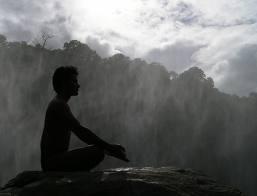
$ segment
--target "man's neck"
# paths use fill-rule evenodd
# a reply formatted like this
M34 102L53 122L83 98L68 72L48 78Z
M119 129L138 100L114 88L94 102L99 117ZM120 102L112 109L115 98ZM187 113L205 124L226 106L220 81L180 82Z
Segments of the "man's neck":
M69 96L61 94L57 94L56 97L61 100L65 101L67 103L69 100L71 96Z

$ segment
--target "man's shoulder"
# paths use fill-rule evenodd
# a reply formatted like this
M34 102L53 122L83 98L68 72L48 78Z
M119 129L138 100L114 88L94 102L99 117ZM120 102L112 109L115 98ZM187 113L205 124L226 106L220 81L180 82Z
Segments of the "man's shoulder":
M50 101L50 102L48 106L48 111L49 109L51 110L55 110L69 108L68 104L64 101L55 97Z

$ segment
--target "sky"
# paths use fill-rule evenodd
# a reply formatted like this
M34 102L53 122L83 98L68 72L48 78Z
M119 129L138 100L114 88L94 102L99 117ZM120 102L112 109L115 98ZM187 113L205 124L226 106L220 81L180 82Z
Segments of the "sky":
M55 36L48 43L47 48L61 48L65 41L76 39L86 43L102 57L108 57L117 53L121 53L132 58L142 58L150 62L158 62L162 64L168 69L180 73L192 66L197 66L204 70L207 76L212 77L217 88L224 92L241 96L246 96L251 92L257 92L257 0L182 0L140 0L69 0L0 0L0 34L4 34L10 41L26 41L33 44L38 39L43 31Z

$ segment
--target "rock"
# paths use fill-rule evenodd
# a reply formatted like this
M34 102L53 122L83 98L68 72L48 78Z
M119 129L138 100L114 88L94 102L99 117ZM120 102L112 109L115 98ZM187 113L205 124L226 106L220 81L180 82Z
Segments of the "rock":
M52 172L26 171L20 174L6 184L4 188L0 191L0 195L25 196L54 196L58 195L67 196L81 195L94 196L112 195L117 196L136 196L134 195L161 196L167 195L172 196L243 196L243 194L237 189L220 184L200 172L189 169L181 169L170 167L153 168L151 167L145 167L143 168L123 168L109 169L101 171L89 172Z

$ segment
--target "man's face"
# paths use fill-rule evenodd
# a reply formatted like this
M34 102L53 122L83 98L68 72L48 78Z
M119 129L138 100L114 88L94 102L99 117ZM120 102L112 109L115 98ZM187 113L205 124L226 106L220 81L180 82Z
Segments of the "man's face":
M77 96L78 94L78 92L80 85L78 84L77 75L73 74L75 75L72 75L68 83L67 88L68 94L71 96Z

